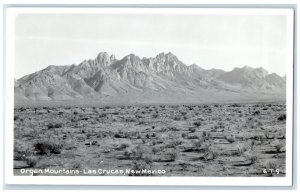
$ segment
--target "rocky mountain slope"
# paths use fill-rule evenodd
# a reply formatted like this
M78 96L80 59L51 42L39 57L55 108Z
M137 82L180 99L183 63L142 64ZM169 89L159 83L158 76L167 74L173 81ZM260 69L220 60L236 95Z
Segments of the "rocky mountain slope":
M269 74L264 68L254 68L246 66L242 68L236 68L229 72L217 69L205 70L195 64L188 66L181 61L172 53L161 53L152 58L141 58L133 54L128 55L119 60L105 52L101 52L94 60L85 60L78 65L62 66L55 66L51 65L44 69L23 77L15 81L15 102L32 101L71 101L75 100L90 101L105 103L194 103L211 102L240 101L272 99L285 99L286 79L275 74Z

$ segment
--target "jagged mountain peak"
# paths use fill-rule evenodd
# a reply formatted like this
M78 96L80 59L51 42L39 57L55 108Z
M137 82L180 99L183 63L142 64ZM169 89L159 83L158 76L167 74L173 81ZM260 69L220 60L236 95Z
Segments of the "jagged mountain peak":
M132 53L124 57L125 58L129 60L141 60L140 57Z
M205 100L205 96L209 98L216 92L222 95L216 98L223 100L223 94L228 97L235 95L240 96L252 94L254 92L276 92L280 95L285 93L285 79L275 74L269 74L264 68L254 68L247 66L236 68L229 72L223 70L217 69L204 70L196 64L188 66L181 61L171 52L164 53L160 53L154 57L146 58L142 58L132 53L119 60L112 54L111 55L106 52L100 52L94 60L84 60L79 65L61 66L56 66L52 65L42 70L23 77L15 82L15 93L17 98L31 100L71 100L81 98L106 99L123 98L130 99L134 102L143 102L156 97L156 102L169 102L188 101L188 99L200 99ZM180 100L177 96L181 96Z
M264 77L268 75L268 71L265 69L261 67L257 68L255 68L254 71L260 74Z
M138 64L142 63L142 61L139 57L132 53L124 57L119 61L117 62L120 63L122 65L127 65Z
M108 53L106 52L100 52L95 59L95 63L101 66L101 65L106 66L110 65L111 63L110 57Z
M282 77L280 76L275 73L271 73L268 75L270 75L274 76L272 75L277 76ZM285 77L284 75L283 77Z
M250 72L254 71L259 72L261 72L265 74L268 74L268 71L262 67L260 67L256 68L246 65L242 67L236 67L232 70L235 71L239 71Z
M196 64L192 64L188 67L195 68L200 68L203 69L201 67Z
M246 65L244 66L240 69L246 70L250 70L250 71L254 70L254 68L250 66Z
M254 70L254 68L246 65L242 67L236 67L231 71L236 72L250 72Z
M272 74L268 74L267 77L269 77L277 79L284 79L287 77L284 76L282 77L278 75L275 73L270 73Z
M102 51L100 52L99 52L97 56L105 56L105 55L109 56L108 52Z
M170 56L176 57L172 52L161 52L156 56L169 56L172 57Z
M114 54L110 55L110 61L113 62L117 60Z
M248 74L250 75L254 75L258 77L266 77L264 76L268 75L268 71L261 67L257 68L255 68L248 66L244 66L240 68L238 67L235 68L230 72L240 74L239 76L248 75Z
M169 61L173 60L174 61L179 61L177 57L178 56L176 56L172 53L170 52L166 53L162 52L160 53L155 57L158 59L162 59L163 58Z
M206 71L198 65L196 64L191 64L189 67L188 65L189 69L193 70Z

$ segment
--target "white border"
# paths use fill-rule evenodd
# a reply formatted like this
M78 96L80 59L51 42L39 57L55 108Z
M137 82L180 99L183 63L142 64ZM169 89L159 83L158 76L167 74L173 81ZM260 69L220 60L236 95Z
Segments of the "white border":
M7 8L6 11L6 48L5 81L6 85L5 98L5 119L6 123L5 128L5 183L8 184L65 185L191 185L214 186L292 186L292 143L293 99L293 13L293 9L257 9L237 8L233 9L229 8L170 8L166 9L162 8L108 8L42 8ZM197 14L204 14L217 15L221 14L228 15L287 15L287 51L288 55L287 60L288 67L287 68L287 105L286 138L287 142L286 149L286 177L219 177L124 177L102 176L75 176L77 177L69 176L13 176L13 123L14 91L13 92L14 79L14 22L17 15L22 13L79 13L83 14L87 13L110 14Z

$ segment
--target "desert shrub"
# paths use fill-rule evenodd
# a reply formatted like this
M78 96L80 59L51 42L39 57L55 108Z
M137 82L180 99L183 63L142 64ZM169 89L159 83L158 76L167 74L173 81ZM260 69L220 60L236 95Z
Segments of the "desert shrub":
M168 159L168 160L173 161L175 161L177 159L178 155L178 154L175 149L171 149L173 150L168 150L166 153L166 155Z
M82 164L76 161L77 162L73 163L71 169L78 169L82 168Z
M150 164L154 161L153 160L151 156L151 155L148 154L143 156L143 160L144 160L146 164Z
M180 129L175 127L167 127L164 129L161 130L170 131L180 131Z
M141 147L142 146L137 146L132 149L131 150L131 154L132 152L131 157L134 161L135 160L141 160L143 158L144 152Z
M23 161L21 160L26 160L26 158L32 156L34 154L31 150L27 148L26 150L21 150L21 148L20 147L15 145L14 148L14 160L18 160Z
M250 149L250 150L254 150L255 142L256 141L252 140L248 143L248 145Z
M206 137L210 137L211 135L210 131L209 133L208 131Z
M198 139L200 138L196 135L190 135L185 138L189 139Z
M218 158L219 154L217 151L213 150L212 152L211 150L212 158L213 159L214 159Z
M235 138L232 136L225 136L224 138L230 143L231 143L235 142Z
M278 141L274 143L274 146L277 152L281 152L283 147L284 147L284 144Z
M279 168L279 164L274 160L268 160L265 164L266 169L278 169Z
M286 114L283 114L281 115L277 118L279 122L280 121L285 121L286 119Z
M156 144L163 144L165 142L161 139L160 139L156 141Z
M201 149L205 152L209 151L211 149L211 145L208 143L203 142L202 146L201 144Z
M130 158L133 154L133 153L131 149L128 149L124 151L123 155L128 159L130 159Z
M216 159L219 155L220 154L216 151L210 148L208 148L205 152L202 158L205 160L212 160Z
M127 118L126 117L125 122L137 122L137 119L135 118Z
M187 115L187 112L183 111L181 113L182 117L183 116Z
M157 154L160 150L159 148L155 147L153 147L151 151L153 154Z
M178 154L175 152L168 154L169 157L171 161L175 161L177 157Z
M107 114L105 113L101 113L103 114L99 114L99 118L103 118L107 116Z
M39 159L37 158L39 157L29 156L31 157L26 157L25 160L27 164L30 168L32 168L36 167L37 164Z
M277 138L280 139L285 139L285 132L281 131L280 131Z
M159 114L155 113L153 115L152 113L152 118L158 118L159 116Z
M244 145L243 146L239 145L238 144L237 152L236 152L238 156L240 156L244 155L244 154L248 149L248 147Z
M91 135L91 133L87 133L86 136L87 139L90 139Z
M229 121L231 121L231 119L232 118L228 117L224 120Z
M241 107L241 105L236 103L232 105L230 106L232 107Z
M119 112L113 112L110 114L115 115L119 115Z
M180 116L176 116L175 115L174 120L177 121L181 120L181 117Z
M252 163L250 164L255 164L258 160L258 156L253 152L252 151L248 151L244 153L244 155L245 159L250 161Z
M176 146L183 144L183 141L181 140L176 140L172 142L174 143L173 144Z
M200 140L193 141L193 145L194 147L199 148L203 145L204 141L203 139L198 139Z
M115 133L114 137L117 138L123 138L123 134L122 136L120 133Z
M141 173L142 171L140 170L145 169L150 170L151 168L151 164L148 163L144 160L135 160L137 161L133 161L132 165L133 163L131 170L132 168L133 172L131 171L130 170L129 176L151 176L151 174L145 173ZM136 173L133 173L134 172Z
M224 128L223 129L225 128L225 124L222 122L220 120L217 124L219 129L220 128Z
M133 115L136 116L134 117L138 119L145 118L141 115L137 114ZM143 122L142 120L141 122Z
M62 124L61 123L57 123L53 124L54 123L50 123L47 125L48 129L61 128L62 126Z
M61 150L63 146L62 144L58 144L51 141L46 141L44 142L40 141L38 142L33 145L34 149L39 153L37 154L45 155L43 154L47 154L47 155L51 153L56 154L60 154L61 152Z
M183 142L180 140L175 140L169 143L164 146L166 148L176 148L176 146L181 145Z
M125 132L123 136L124 138L128 138L132 137L132 133L129 132Z
M144 125L145 123L145 121L140 121L139 120L138 125Z
M258 111L253 112L252 116L253 115L259 115L260 113L260 111L256 110Z
M273 139L275 137L271 135L270 131L264 131L265 138L268 139Z
M34 139L38 138L40 134L38 130L37 129L33 129L28 131L23 131L22 134L22 138L27 137L33 139Z
M195 121L193 124L197 127L201 126L202 122L201 124L201 121Z
M218 126L216 125L213 127L212 128L210 131L213 132L217 132Z
M154 146L158 143L156 141L152 141L151 144L152 145Z
M119 145L116 149L117 150L119 150L120 151L125 149L129 147L130 145L127 143L123 143Z
M197 130L194 128L190 128L188 129L190 133L193 133Z

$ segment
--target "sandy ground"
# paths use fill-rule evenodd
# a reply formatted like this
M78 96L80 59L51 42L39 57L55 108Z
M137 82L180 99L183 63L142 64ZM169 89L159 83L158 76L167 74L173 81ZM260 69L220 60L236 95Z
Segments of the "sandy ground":
M59 170L77 170L77 175L132 176L136 175L155 176L285 176L285 153L286 135L285 119L286 107L285 103L263 103L249 104L238 104L164 105L78 107L74 106L54 107L15 107L14 126L14 169L15 175L32 175L31 171L35 169L34 175L75 175L73 174L65 174L45 173L44 169ZM152 172L139 173L142 168Z

